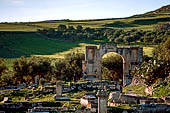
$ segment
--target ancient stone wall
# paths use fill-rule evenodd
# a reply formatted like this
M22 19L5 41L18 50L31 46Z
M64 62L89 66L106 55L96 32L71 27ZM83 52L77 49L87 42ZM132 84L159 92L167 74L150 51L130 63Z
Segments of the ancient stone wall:
M122 57L123 63L123 85L125 86L131 83L132 77L130 74L134 67L138 66L142 63L143 53L143 48L138 47L134 46L121 47L111 44L104 44L106 45L101 45L98 49L97 46L86 46L85 59L85 61L83 61L83 70L84 76L94 76L96 78L101 79L101 62L103 55L104 55L110 52L114 52L118 53Z

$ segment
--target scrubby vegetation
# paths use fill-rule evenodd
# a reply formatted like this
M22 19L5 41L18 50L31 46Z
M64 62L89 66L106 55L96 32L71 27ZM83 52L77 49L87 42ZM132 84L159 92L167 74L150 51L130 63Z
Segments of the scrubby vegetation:
M2 61L0 63L0 68L1 72L0 74L1 80L0 78L1 86L11 85L16 84L25 83L28 85L32 83L34 83L35 77L37 76L40 78L45 78L46 82L53 82L52 80L61 80L76 80L80 79L81 76L82 78L82 71L81 64L82 66L82 61L84 58L84 54L78 53L73 53L70 53L65 56L64 61L58 60L54 60L47 58L43 58L35 57L27 58L22 56L21 58L14 61L13 63L12 70L10 70L4 65Z
M44 29L40 30L39 28L38 32L49 38L53 39L68 40L74 41L91 40L107 40L107 42L116 43L126 43L130 44L130 42L135 42L133 43L140 42L145 42L143 43L148 44L150 43L155 44L160 43L166 41L168 36L170 35L169 30L170 26L169 23L157 23L159 24L154 27L155 31L145 31L136 29L128 30L128 31L120 29L111 29L95 28L97 29L91 28L84 28L83 30L83 27L79 25L75 28L72 26L68 26L68 28L64 25L59 25L57 31L54 31L56 30L51 28L49 29Z
M133 73L133 75L137 77L138 78L143 79L145 84L148 86L154 86L156 89L154 95L156 96L169 95L170 90L169 87L169 82L170 64L170 49L169 47L170 43L170 38L168 38L168 40L164 43L163 43L159 46L153 51L153 59L149 59L144 62L143 63L140 67L135 69ZM162 90L162 95L161 93Z

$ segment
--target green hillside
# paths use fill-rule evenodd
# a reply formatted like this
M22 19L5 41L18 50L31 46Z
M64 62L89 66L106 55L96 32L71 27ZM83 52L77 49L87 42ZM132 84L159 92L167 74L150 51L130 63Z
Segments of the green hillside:
M35 34L36 33L18 33L20 34L14 33L16 34L9 34L5 36L1 37L0 38L0 57L7 58L17 58L24 55L24 56L37 55L51 55L60 52L66 51L74 47L79 47L79 44L77 43L64 42L64 41L49 40L41 37L40 36Z
M49 21L35 22L31 22L13 23L0 23L0 31L27 31L25 32L36 31L37 29L48 28L54 28L56 29L58 25L63 24L68 26L72 26L77 27L75 26L80 25L84 27L84 28L88 27L95 28L107 28L122 29L129 30L133 29L152 30L154 25L155 25L160 22L170 22L170 11L169 13L163 14L153 14L147 13L142 15L138 15L126 18L109 19L87 20L59 20Z
M140 29L145 31L148 30L152 30L155 25L160 22L170 22L170 15L169 8L170 6L166 6L162 8L151 12L126 18L105 19L83 20L53 20L37 22L31 22L7 23L0 23L0 31L4 31L9 32L9 34L1 35L0 33L0 57L5 58L17 58L24 55L25 56L38 55L52 57L63 57L64 54L74 50L75 51L78 49L83 50L86 45L90 44L93 40L88 41L88 40L84 41L87 43L81 43L85 40L77 42L73 41L69 41L53 39L47 39L42 36L36 34L37 29L47 29L52 28L57 29L59 24L63 24L67 26L72 26L76 28L77 25L81 25L84 28L90 27L91 28L108 28L128 30L136 29L140 30ZM145 54L148 54L148 56L152 56L150 50L154 49L153 48L153 47L148 49L147 47L143 50L146 50ZM10 33L11 31L15 33ZM158 13L153 13L156 12Z
M147 13L144 14L152 15L150 14L157 15L166 15L170 13L170 5L165 5L167 6L162 6L162 7L153 11L151 11Z

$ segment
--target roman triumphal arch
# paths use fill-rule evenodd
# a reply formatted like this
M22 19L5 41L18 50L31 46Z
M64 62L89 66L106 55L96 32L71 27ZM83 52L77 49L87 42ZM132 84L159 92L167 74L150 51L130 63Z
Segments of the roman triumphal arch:
M83 61L82 66L84 76L89 77L93 77L99 79L101 79L101 64L102 56L107 53L111 52L115 52L121 55L121 56L123 60L123 86L129 85L131 83L132 77L130 74L133 69L141 64L143 59L143 48L142 48L135 46L128 46L124 47L118 46L111 44L107 44L103 45L100 45L100 46L98 49L97 46L86 46L85 55L85 61Z

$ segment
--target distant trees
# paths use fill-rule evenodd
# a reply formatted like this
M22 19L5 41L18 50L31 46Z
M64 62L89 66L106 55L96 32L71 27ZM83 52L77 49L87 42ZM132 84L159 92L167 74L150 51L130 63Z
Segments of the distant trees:
M154 31L158 31L169 30L170 28L170 23L168 23L160 22L156 24L153 29Z
M125 36L124 40L127 42L128 42L129 45L131 41L132 43L134 41L134 37L132 36Z
M153 54L154 58L165 62L170 62L170 36L167 41L154 49Z
M73 26L68 26L68 30L71 31L75 30Z
M58 31L66 31L67 28L66 25L60 24L58 27Z
M56 62L55 66L56 78L58 78L59 76L57 75L61 75L60 76L61 79L68 80L77 80L81 78L82 76L82 60L84 60L84 56L85 58L84 54L78 53L72 52L74 53L70 53L65 56L64 61L62 61Z
M80 25L79 25L75 28L77 28L77 31L81 32L79 31L83 30L83 27Z
M7 85L18 84L22 83L26 83L27 85L31 83L35 83L35 77L37 77L39 81L39 83L41 83L41 79L39 78L44 78L46 82L54 82L57 80L79 80L82 76L82 60L84 60L84 54L72 52L72 53L67 54L63 60L57 60L46 58L33 57L27 58L23 56L13 62L13 68L12 70L8 70L8 69L3 63L1 59L0 60L0 86Z
M168 36L170 36L170 24L168 23L159 23L154 26L152 32L151 30L146 31L137 29L126 30L120 29L100 28L88 28L90 27L84 28L80 25L78 25L74 27L73 26L59 25L57 28L57 30L52 29L48 29L38 30L38 32L42 33L42 34L47 36L50 38L54 38L68 40L76 41L77 40L83 40L81 39L88 40L107 40L107 42L118 43L126 43L130 44L131 42L135 43L138 42L151 43L161 43L166 41Z
M145 31L141 30L133 29L126 31L121 29L97 28L92 28L86 27L88 28L84 28L80 25L78 25L74 28L73 26L67 26L62 24L57 27L57 30L53 29L54 28L39 30L36 31L45 35L49 37L49 38L53 38L60 39L76 41L77 40L107 40L108 42L117 43L126 43L130 44L131 42L136 43L136 42L155 43L159 43L164 42L167 40L167 36L170 36L170 27L169 23L158 23L153 29L155 30L151 31Z
M50 61L42 59L35 58L33 57L29 59L26 58L26 57L22 57L18 60L14 61L13 68L15 80L16 83L22 83L24 82L28 84L31 82L35 83L34 82L35 78L38 74L39 78L43 77L44 78L48 78L48 75L51 69L51 66Z
M1 76L4 72L8 70L8 69L3 63L3 59L0 58L0 78Z

